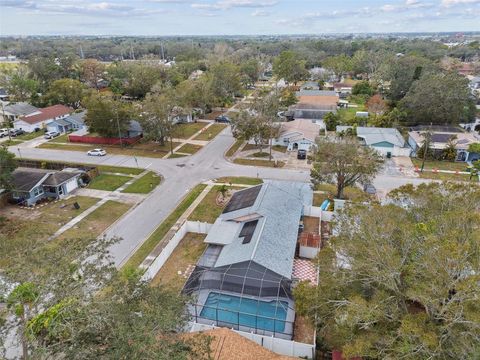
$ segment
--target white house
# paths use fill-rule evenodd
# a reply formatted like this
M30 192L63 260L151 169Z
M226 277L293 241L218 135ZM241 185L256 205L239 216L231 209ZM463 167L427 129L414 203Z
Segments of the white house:
M382 155L387 157L398 156L410 156L412 150L398 130L393 128L362 127L356 127L357 137L361 142L361 143L374 149ZM349 126L337 126L336 131L338 133L353 127Z
M15 122L20 117L30 115L39 114L41 110L25 102L19 102L17 103L10 103L3 106L2 116L4 121Z
M74 111L70 108L63 105L56 105L40 109L36 112L20 117L14 121L14 129L21 129L27 132L32 132L37 131L41 129L45 129L52 121L66 118Z
M309 151L315 144L315 139L319 136L322 126L310 120L297 119L293 121L282 123L279 137L273 140L273 144L276 145L286 146L289 151L300 149Z

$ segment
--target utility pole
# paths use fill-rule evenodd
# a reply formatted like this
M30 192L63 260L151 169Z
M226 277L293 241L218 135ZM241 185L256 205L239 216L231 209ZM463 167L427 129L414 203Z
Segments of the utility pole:
M116 119L118 131L120 143L121 149L123 146L121 132L119 122L118 107L118 103L116 103L115 106Z

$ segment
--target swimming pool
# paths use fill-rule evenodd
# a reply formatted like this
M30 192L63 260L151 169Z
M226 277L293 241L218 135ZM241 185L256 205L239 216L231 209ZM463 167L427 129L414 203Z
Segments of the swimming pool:
M275 332L284 332L285 328L285 322L287 315L288 303L284 301L262 301L246 298L242 298L233 295L210 292L200 314L200 317L225 323L228 325L238 325Z

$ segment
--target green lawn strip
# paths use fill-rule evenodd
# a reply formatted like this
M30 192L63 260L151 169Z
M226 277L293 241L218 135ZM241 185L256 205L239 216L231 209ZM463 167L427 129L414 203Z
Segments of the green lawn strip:
M420 172L418 173L420 177L421 178L439 180L448 181L446 180L461 181L470 181L470 175L466 174L458 174L458 175L454 173L435 173L431 171L423 171L425 172Z
M51 139L47 142L54 143L68 143L69 141L68 136L71 134L64 134L57 137Z
M237 164L244 165L256 166L267 167L275 167L275 163L274 161L264 160L244 159L235 159L233 162ZM282 161L277 161L277 165L276 167L280 168L284 166L286 164Z
M87 216L75 226L68 230L59 237L60 240L69 239L94 239L101 235L104 231L124 214L130 207L130 205L109 200Z
M137 175L143 172L145 170L140 168L121 167L105 165L98 165L97 167L100 173L106 172L113 173L119 173L129 175Z
M320 207L323 202L329 198L329 194L321 193L314 193L313 198L313 206Z
M171 214L162 222L150 236L122 267L124 270L137 269L138 267L148 255L158 244L186 210L195 200L205 188L208 185L200 184L193 188Z
M174 138L184 139L188 139L189 138L202 129L209 124L205 122L196 122L198 123L179 124L175 124L172 136Z
M222 206L217 206L216 199L219 193L220 185L217 185L213 187L205 197L198 205L189 217L188 220L195 221L199 221L203 222L214 223L216 219L222 212L224 207Z
M287 151L287 147L285 146L277 145L273 145L271 149L279 152L286 153Z
M177 158L186 157L187 155L175 153L171 154L170 154L168 158Z
M44 136L45 133L42 131L37 131L39 132L25 133L23 134L16 137L15 137L16 139L26 141L34 139L39 137Z
M226 125L222 124L214 124L209 127L203 132L194 138L194 140L211 140L214 138L222 131L226 128Z
M194 154L199 151L202 147L201 145L198 145L187 143L185 144L177 150L180 153Z
M106 174L100 174L92 180L88 186L88 188L93 189L109 191L113 191L121 186L131 179L131 177L127 176L116 175Z
M425 161L425 169L431 169L429 170L436 169L442 170L459 171L466 171L468 165L465 163L461 162L439 161L432 161L429 160ZM413 164L419 168L420 169L422 164L422 160L417 158L411 158Z
M217 183L230 183L234 184L251 185L258 185L263 183L263 180L259 178L241 177L222 177L217 179L216 180Z
M228 157L230 157L234 155L235 153L241 146L244 142L243 140L236 140L235 142L229 149L225 154Z
M128 193L137 193L146 194L152 191L155 187L159 185L161 181L161 177L153 172L149 172L144 175L130 185L124 190L121 192Z
M250 156L257 158L262 158L269 157L269 153L265 152L256 152L258 153L254 153Z
M12 146L20 144L24 142L25 141L14 139L16 138L11 138L13 139L5 141L1 143L0 142L0 146Z

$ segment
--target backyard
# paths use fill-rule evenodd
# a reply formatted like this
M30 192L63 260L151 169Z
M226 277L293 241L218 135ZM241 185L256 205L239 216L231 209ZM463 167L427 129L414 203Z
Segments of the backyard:
M314 192L313 206L320 206L324 200L329 199L335 198L336 194L336 186L331 184L320 184L315 187L315 191L320 191L321 193ZM355 202L362 202L366 201L371 200L370 195L363 191L359 188L355 187L347 187L344 191L344 195L346 199Z
M173 252L160 270L153 279L151 283L153 286L162 285L170 287L177 291L181 290L189 275L189 273L194 267L196 263L204 251L207 245L203 242L206 236L205 234L187 233Z

